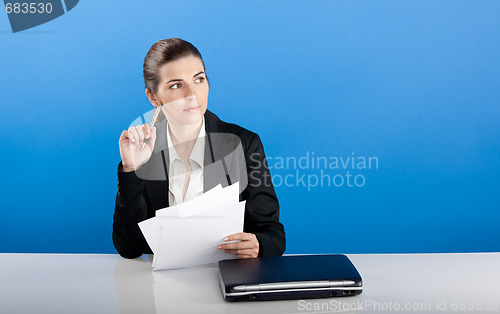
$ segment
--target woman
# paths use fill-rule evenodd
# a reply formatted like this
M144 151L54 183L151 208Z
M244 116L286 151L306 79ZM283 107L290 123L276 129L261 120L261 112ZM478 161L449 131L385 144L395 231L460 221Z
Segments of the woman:
M196 197L218 184L225 186L240 181L240 200L246 200L244 227L244 232L230 235L224 238L225 241L241 240L217 246L220 250L245 258L282 255L285 249L285 235L283 226L279 221L279 205L270 177L262 144L258 135L239 126L221 121L218 117L207 109L209 86L202 57L198 50L190 43L178 38L172 38L159 41L152 46L145 58L143 67L147 98L155 108L160 105L164 120L151 128L147 123L123 131L119 141L121 161L118 167L118 191L116 199L113 228L113 242L120 256L134 258L151 251L138 226L139 222L154 216L156 210L187 201Z

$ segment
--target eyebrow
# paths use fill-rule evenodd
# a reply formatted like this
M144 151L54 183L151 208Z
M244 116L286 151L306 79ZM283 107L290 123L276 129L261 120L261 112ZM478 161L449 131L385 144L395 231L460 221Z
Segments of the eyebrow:
M174 79L170 80L164 83L167 84L171 82L178 82L183 80L181 79ZM199 72L194 75L193 74L193 78L201 74L202 74L206 73L203 71L201 71Z

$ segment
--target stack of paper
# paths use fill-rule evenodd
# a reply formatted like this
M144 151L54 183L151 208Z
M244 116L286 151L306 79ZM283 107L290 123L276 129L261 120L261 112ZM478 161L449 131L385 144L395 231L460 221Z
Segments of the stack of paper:
M224 237L234 233L243 232L243 225L245 206L245 201L239 203L239 182L225 188L219 185L190 201L156 211L156 217L140 222L139 226L154 254L152 266L154 270L161 270L187 267L216 262L223 259L237 258L234 254L229 254L217 249L217 245L230 242L223 241Z

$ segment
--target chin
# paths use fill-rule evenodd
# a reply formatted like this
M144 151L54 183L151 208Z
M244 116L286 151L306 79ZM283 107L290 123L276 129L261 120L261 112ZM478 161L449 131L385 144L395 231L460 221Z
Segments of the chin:
M182 120L182 123L185 124L199 124L203 117L204 112L200 111L195 114L193 113L187 114L187 116L184 116Z

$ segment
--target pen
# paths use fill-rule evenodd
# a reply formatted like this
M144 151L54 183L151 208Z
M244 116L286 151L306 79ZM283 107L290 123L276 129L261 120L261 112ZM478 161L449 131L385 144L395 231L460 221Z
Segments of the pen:
M162 104L159 104L155 109L153 113L152 118L150 124L150 129L152 129L156 123L156 122L158 118L159 114L161 111ZM141 147L141 149L145 149L144 148L147 143L149 139L144 139L144 141Z

